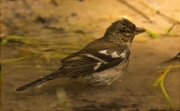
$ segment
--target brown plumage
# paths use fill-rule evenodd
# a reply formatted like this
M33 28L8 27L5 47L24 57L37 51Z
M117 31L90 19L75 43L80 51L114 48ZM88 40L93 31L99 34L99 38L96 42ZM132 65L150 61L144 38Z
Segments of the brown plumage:
M131 44L134 37L136 35L145 31L144 29L136 27L133 23L128 20L123 18L123 19L117 21L113 23L107 29L103 37L100 38L90 43L81 50L61 60L62 66L56 71L49 75L35 81L26 85L20 87L15 90L17 91L21 91L26 89L30 87L36 86L45 82L61 77L73 77L73 78L77 77L81 77L85 79L86 81L91 83L94 85L109 85L114 81L120 78L125 72L128 66L129 60L131 53Z

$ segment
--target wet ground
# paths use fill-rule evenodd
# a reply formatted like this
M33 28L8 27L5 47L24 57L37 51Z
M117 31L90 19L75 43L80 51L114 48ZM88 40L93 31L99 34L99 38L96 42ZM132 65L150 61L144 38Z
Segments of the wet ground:
M46 0L42 1L38 0L26 1L14 0L2 0L1 15L2 15L1 26L1 38L3 42L1 48L1 65L2 69L1 102L3 111L12 110L35 110L46 111L63 110L103 110L108 109L115 110L165 110L168 108L168 104L159 88L156 89L158 95L153 92L152 85L157 78L156 72L161 69L157 67L179 65L178 59L165 63L164 62L174 57L179 51L179 46L180 28L177 20L180 20L179 12L180 10L179 5L180 1L176 0L172 1L164 0L155 1L151 0L142 1L140 0L128 2L127 3L141 11L147 16L145 17L120 0L113 0L109 2L101 0L96 1L84 0L65 1L51 0ZM88 43L97 38L101 37L108 26L113 22L125 16L138 26L146 28L149 31L137 36L136 37L133 42L133 52L129 67L124 79L113 83L109 86L93 87L86 83L65 78L57 79L44 84L38 87L32 88L22 92L16 92L15 89L20 86L35 80L49 74L59 68L61 65L59 60L79 50ZM176 110L179 110L180 99L179 90L180 92L179 68L173 70L165 77L164 84L166 90ZM168 30L172 27L175 22L175 25L168 34Z

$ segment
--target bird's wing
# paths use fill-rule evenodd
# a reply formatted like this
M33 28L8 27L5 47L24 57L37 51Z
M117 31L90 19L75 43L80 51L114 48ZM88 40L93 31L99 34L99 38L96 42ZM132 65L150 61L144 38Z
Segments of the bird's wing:
M88 75L88 74L96 72L102 71L115 66L119 64L123 61L127 61L128 57L129 59L130 52L129 48L126 46L122 46L120 47L116 45L109 43L109 44L107 47L102 41L97 43L96 46L98 48L91 47L91 44L87 45L85 48L74 54L73 54L62 60L61 61L62 65L63 63L63 69L61 73L66 75L67 76L75 77ZM105 44L107 44L106 42Z

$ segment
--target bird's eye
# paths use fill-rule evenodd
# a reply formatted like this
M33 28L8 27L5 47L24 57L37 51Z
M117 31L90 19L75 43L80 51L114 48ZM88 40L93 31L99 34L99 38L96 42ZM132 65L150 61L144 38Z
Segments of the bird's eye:
M129 29L125 31L128 33L133 33L133 31Z
M132 30L128 30L130 29L126 30L125 30L123 34L124 36L128 37L132 35L133 34Z

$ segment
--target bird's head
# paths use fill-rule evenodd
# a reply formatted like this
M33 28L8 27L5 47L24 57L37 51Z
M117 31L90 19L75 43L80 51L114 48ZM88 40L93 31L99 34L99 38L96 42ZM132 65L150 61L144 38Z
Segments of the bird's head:
M125 43L131 43L135 35L145 32L146 30L142 28L136 27L137 26L130 21L124 18L122 19L117 21L113 23L111 23L113 24L109 26L104 35L105 38L110 40L111 41Z

